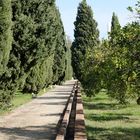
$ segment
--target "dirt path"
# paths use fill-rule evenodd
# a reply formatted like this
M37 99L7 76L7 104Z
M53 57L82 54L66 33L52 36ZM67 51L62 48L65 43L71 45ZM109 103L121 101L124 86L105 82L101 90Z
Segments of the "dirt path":
M76 81L72 80L71 81L67 81L64 85L60 86L56 86L55 89L54 89L39 97L35 99L31 102L24 105L18 108L6 116L1 116L0 119L0 140L54 140L56 135L56 127L61 115L63 111L68 98L72 90L74 82Z

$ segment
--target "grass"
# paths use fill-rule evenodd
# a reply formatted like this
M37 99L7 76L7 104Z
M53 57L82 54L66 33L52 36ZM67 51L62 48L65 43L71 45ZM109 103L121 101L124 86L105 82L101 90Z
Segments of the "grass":
M105 93L101 93L97 95L96 96L96 97L89 98L85 96L83 96L84 110L85 116L86 128L87 132L88 140L140 140L140 106L138 105L133 101L128 105L122 105L118 104L115 100L110 99Z
M2 109L0 109L0 115L4 115L9 113L16 108L31 101L33 99L31 94L28 93L24 94L20 92L17 92L14 96L11 102L11 104L12 104L10 108ZM47 92L50 88L47 88L39 92L38 96L40 96Z

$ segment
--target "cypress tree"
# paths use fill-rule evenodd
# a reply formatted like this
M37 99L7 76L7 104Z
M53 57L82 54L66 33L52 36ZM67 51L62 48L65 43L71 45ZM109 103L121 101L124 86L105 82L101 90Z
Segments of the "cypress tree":
M45 21L46 24L44 30L44 37L43 37L46 41L45 48L46 46L46 52L45 50L46 56L45 55L44 59L39 59L39 60L36 66L32 68L31 72L27 78L24 87L23 91L30 92L34 92L38 93L43 87L47 86L52 83L52 74L53 76L52 69L54 56L54 52L56 44L56 36L57 32L54 31L54 28L56 28L56 26L55 22L56 18L54 10L56 7L54 2L52 3L46 1L45 5L43 4L44 8L43 6L44 11L41 13L46 17L42 19L42 23ZM38 37L40 38L40 34ZM47 5L47 10L46 8ZM40 25L42 26L42 24Z
M49 11L47 12L43 11L46 13L46 20L47 18L50 22L51 20L51 25L45 27L48 34L49 35L47 39L48 39L46 46L48 48L49 48L47 52L46 50L46 54L48 54L48 57L46 57L42 60L41 58L40 60L36 66L32 69L30 74L26 80L26 85L25 83L24 91L32 92L36 92L38 93L42 88L46 87L50 84L52 84L60 82L61 80L63 80L65 68L65 39L64 41L65 36L62 23L61 21L59 12L56 7L55 3L54 3L49 7ZM62 79L60 78L62 77Z
M119 21L118 16L113 12L111 23L111 27L110 38L110 43L114 44L115 46L115 37L118 35L121 28Z
M47 57L49 57L49 54L53 51L51 51L53 48L50 39L51 34L50 31L54 27L50 26L52 21L50 17L52 17L53 13L49 12L51 6L55 4L53 0L48 2L47 0L34 0L30 1L24 0L20 0L22 1L15 1L13 5L13 9L14 13L13 19L15 24L14 29L14 41L13 45L15 49L13 50L13 54L19 60L20 64L19 75L18 82L17 84L22 87L23 86L24 86L25 79L26 79L33 68Z
M0 108L2 105L3 107L5 103L8 103L6 95L10 93L4 91L2 84L1 86L1 84L2 76L5 72L7 68L7 66L6 68L9 58L9 54L11 49L12 43L12 33L11 29L12 25L12 15L11 4L11 0L1 0L0 3Z
M44 88L51 84L52 84L52 75L53 75L52 71L53 59L53 55L49 57L45 60L36 65L31 71L31 72L28 77L27 76L26 82L24 86L23 92L34 93L38 94L39 91Z
M74 23L75 26L74 35L75 38L73 43L72 46L72 64L75 75L77 79L82 80L82 69L84 66L84 64L88 48L89 49L91 49L98 45L99 39L98 40L99 35L99 31L97 29L97 24L95 20L93 18L93 13L91 7L87 5L86 0L83 0L79 5L77 13L76 21Z
M39 62L45 58L50 56L51 51L49 50L53 49L52 45L50 42L50 37L52 32L50 33L50 28L49 31L48 32L48 27L53 29L53 26L51 26L52 22L49 17L46 17L46 15L50 9L50 7L54 4L54 0L48 2L47 0L30 0L32 1L24 0L13 0L12 7L13 14L13 18L12 19L14 24L13 27L13 40L12 49L10 54L10 58L7 66L8 70L5 72L1 78L0 84L0 88L4 89L4 99L7 103L10 100L14 92L18 89L22 89L25 83L26 78L27 78L31 71ZM51 12L47 15L51 16L53 15L53 11L51 14Z
M11 15L12 17L11 4L11 0L1 0L0 3L0 75L4 72L9 59L9 55L11 48L12 39L12 35L11 28L12 24L11 20L12 22Z
M57 24L57 28L56 26L55 30L57 33L56 42L56 46L54 54L54 59L53 64L54 62L53 69L53 83L56 84L56 83L60 84L61 82L62 81L63 81L65 77L66 61L66 39L63 25L61 19L60 14L58 9L56 9L56 13L57 21L55 21Z

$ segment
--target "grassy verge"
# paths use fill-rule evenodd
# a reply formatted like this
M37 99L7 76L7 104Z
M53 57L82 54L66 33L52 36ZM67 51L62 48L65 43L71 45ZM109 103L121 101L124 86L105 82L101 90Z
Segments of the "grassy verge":
M90 98L83 96L84 108L85 117L86 121L86 131L87 129L88 140L140 140L140 106L136 104L136 103L132 101L131 104L127 105L128 106L121 105L114 101L109 99L109 98L105 93L101 93L96 96L97 97Z
M27 93L28 94L24 94L20 92L17 92L14 96L13 100L11 102L12 106L9 108L2 110L4 109L0 109L0 115L4 115L8 113L18 107L26 103L27 103L32 100L32 95ZM38 96L40 96L47 92L50 88L46 88L46 89L39 92Z

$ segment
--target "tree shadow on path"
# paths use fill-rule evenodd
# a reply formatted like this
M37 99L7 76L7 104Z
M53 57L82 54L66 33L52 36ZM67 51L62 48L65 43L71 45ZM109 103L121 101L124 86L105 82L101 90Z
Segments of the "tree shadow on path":
M55 130L56 124L48 124L50 125L42 126L31 126L20 128L16 127L8 128L4 127L0 127L0 133L2 133L8 136L10 138L6 140L10 140L20 139L24 140L22 139L29 140L54 140L56 136L56 128ZM5 140L7 139L0 138L0 140Z

